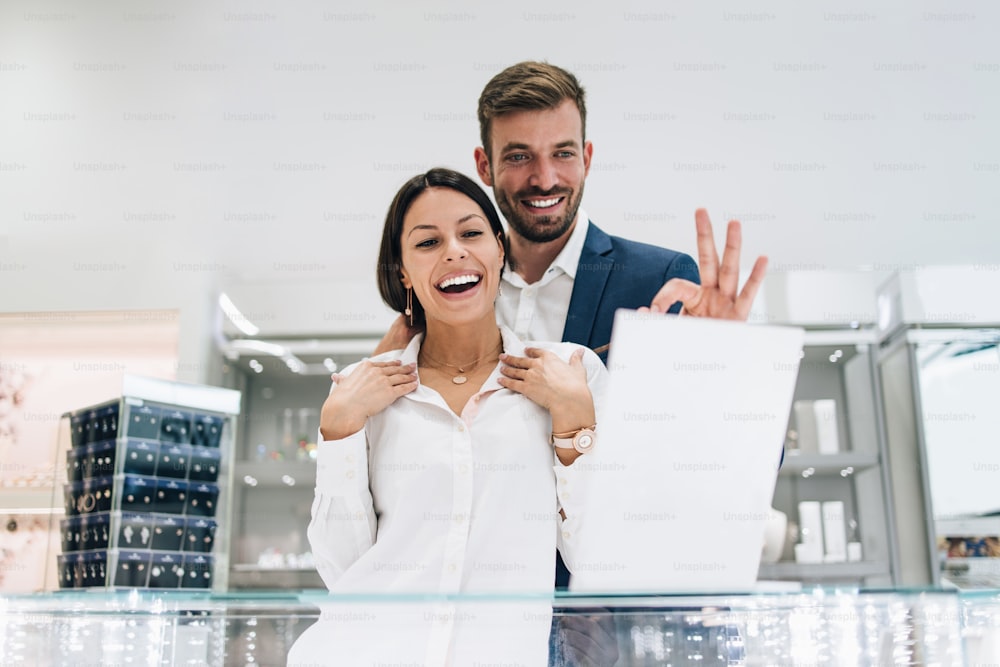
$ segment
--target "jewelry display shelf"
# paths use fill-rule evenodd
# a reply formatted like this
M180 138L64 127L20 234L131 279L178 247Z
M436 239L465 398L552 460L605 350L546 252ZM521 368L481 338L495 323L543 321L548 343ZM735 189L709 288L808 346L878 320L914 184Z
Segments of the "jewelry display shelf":
M239 414L240 393L230 390L125 375L122 396L111 401L63 414L60 430L61 451L65 451L64 518L60 520L61 554L56 557L60 588L225 588L228 571L229 496L231 485L235 417Z

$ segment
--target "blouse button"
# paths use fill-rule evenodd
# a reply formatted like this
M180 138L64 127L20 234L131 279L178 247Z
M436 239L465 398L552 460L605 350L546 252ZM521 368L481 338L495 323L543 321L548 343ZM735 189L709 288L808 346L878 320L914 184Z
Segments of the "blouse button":
M457 427L457 431L459 432L463 432L465 431L465 427L464 424L459 424Z
M567 540L570 539L571 535L572 534L568 531L563 531L562 533L562 537Z
M346 479L354 479L355 473L354 475L354 471L347 471L345 475Z

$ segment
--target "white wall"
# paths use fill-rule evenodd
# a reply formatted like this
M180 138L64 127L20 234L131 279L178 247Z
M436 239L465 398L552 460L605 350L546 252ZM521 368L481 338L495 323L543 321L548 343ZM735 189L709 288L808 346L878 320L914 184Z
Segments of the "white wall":
M525 58L545 59L575 71L589 91L588 136L596 146L584 207L608 231L694 253L693 209L706 205L718 223L734 215L745 220L746 255L770 254L773 271L904 269L930 264L1000 264L1000 51L996 39L1000 6L986 0L844 3L647 1L603 4L504 2L482 7L454 0L410 6L390 1L289 5L271 1L71 3L7 0L0 13L0 311L184 306L199 338L206 338L212 318L205 314L219 285L233 282L288 283L288 300L303 312L317 305L296 295L295 283L329 283L328 322L353 321L360 285L372 276L382 216L396 187L412 174L439 163L473 173L472 150L479 140L474 108L482 86L499 68Z

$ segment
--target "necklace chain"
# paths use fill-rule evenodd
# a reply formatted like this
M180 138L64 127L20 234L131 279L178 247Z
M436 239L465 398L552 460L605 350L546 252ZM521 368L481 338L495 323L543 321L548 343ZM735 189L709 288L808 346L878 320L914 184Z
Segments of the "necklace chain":
M500 351L502 351L502 340L496 348L489 353L468 363L460 365L449 364L435 359L428 354L422 348L421 353L427 361L430 361L437 366L442 366L456 369L460 375L478 368L481 362L493 356L499 356Z

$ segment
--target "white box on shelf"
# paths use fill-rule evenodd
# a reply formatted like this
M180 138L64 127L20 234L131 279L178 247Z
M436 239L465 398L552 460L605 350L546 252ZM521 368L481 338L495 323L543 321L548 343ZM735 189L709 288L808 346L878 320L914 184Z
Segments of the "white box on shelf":
M823 527L825 550L824 561L829 562L843 562L847 560L846 536L844 513L844 503L840 501L828 501L822 503Z
M813 405L814 410L818 453L823 454L835 454L840 451L837 421L836 401L832 399L814 400Z
M817 564L822 563L824 559L821 545L813 543L804 543L795 545L795 559L797 563L804 564Z
M818 454L818 442L816 418L813 401L801 400L793 402L793 408L798 436L798 449L801 454Z
M821 503L817 501L803 501L798 504L799 514L799 522L801 537L800 544L809 545L815 545L818 549L822 558L823 548L823 527L821 511Z
M848 562L857 562L861 561L863 557L862 550L862 544L859 542L849 542L847 545L847 558Z

